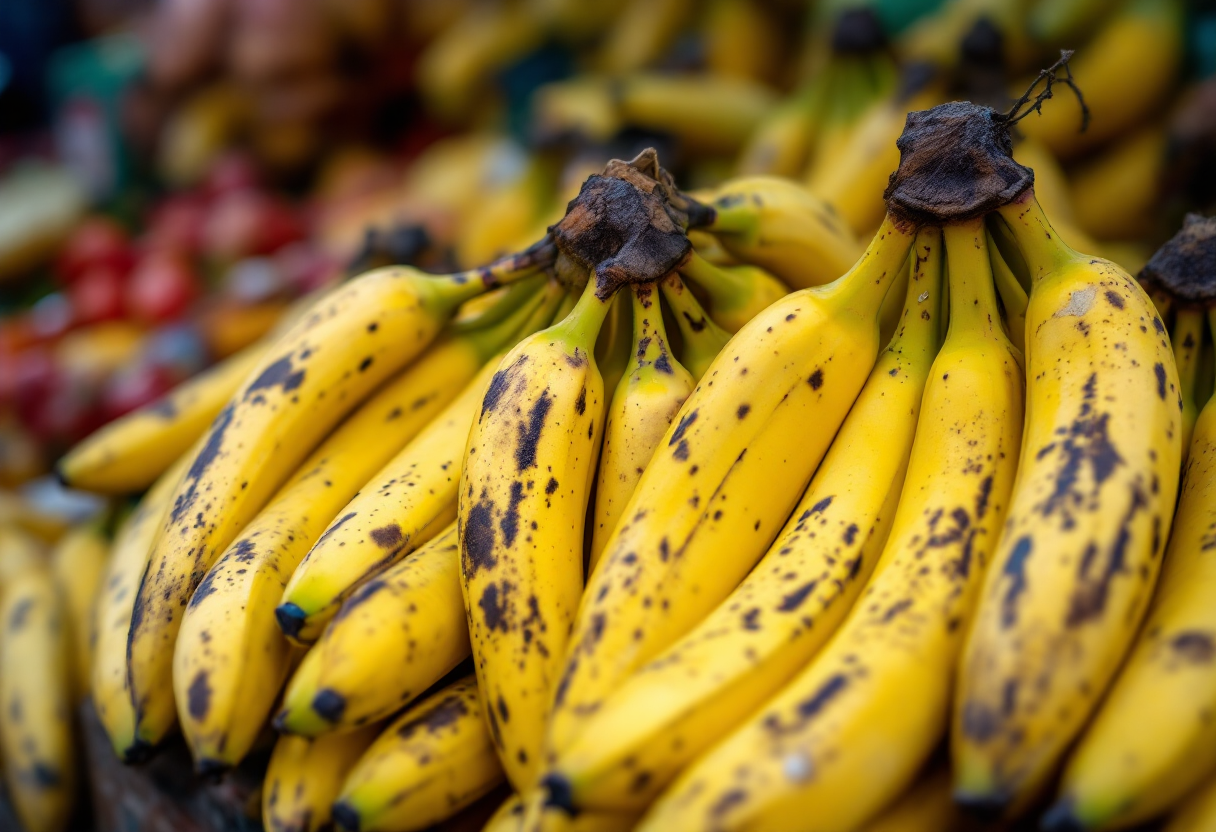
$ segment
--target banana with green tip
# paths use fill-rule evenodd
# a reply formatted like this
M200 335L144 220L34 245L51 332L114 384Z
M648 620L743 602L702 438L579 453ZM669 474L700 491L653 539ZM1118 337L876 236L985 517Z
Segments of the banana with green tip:
M282 730L309 736L355 728L390 716L424 692L469 655L470 647L460 586L458 542L454 523L424 546L371 581L365 582L345 601L288 684L275 724Z
M319 300L290 331L278 341L215 420L172 499L172 505L155 544L134 605L128 645L128 669L136 717L136 735L141 742L157 746L175 723L172 691L172 656L183 610L210 567L326 433L376 387L427 348L459 304L498 283L513 282L534 273L553 249L545 244L477 271L436 277L405 267L382 268L355 278Z
M352 732L326 734L315 738L286 735L278 737L272 752L262 788L262 822L266 832L319 832L332 827L331 806L349 772L379 735L384 725L374 724Z
M696 195L712 209L712 220L702 229L714 234L729 252L743 261L762 267L794 289L826 284L845 274L861 253L861 247L841 218L832 207L796 183L776 177L754 176L733 179L707 193Z
M628 373L616 387L607 409L595 500L588 571L593 570L606 540L618 521L642 473L675 415L694 387L694 379L673 355L667 338L655 284L632 285L633 329L633 361Z
M956 800L991 814L1012 810L1030 800L1046 781L1104 693L1131 643L1148 603L1170 527L1180 468L1181 402L1177 372L1166 329L1140 285L1114 264L1075 252L1061 241L1030 192L999 210L1028 265L1032 284L1026 315L1026 425L1018 476L1002 536L991 563L961 662L951 736Z
M333 514L331 521L291 575L275 611L281 629L293 641L309 644L319 638L326 623L335 615L343 602L360 584L392 565L439 531L453 518L463 447L484 390L496 365L496 358L489 359L470 383L410 442L361 485L359 493ZM565 292L552 282L545 288L543 297L522 325L515 323L514 336L532 332L548 319Z
M922 391L939 344L942 259L940 234L931 231L917 236L915 272L907 289L900 331L879 358L814 477L782 531L747 578L692 631L629 677L601 704L572 745L558 756L545 780L579 809L645 808L681 769L745 718L792 677L831 636L850 609L878 559L892 522L915 432Z
M906 261L915 232L888 221L853 270L831 285L788 294L746 325L723 350L684 405L639 482L588 583L571 638L548 727L547 749L557 757L571 745L590 715L625 678L688 632L733 590L779 532L857 396L880 351L878 316L883 297Z
M778 299L789 293L789 289L778 279L760 267L746 264L734 265L715 265L692 250L679 268L680 276L702 289L707 295L711 318L727 332L733 333Z
M542 299L535 295L537 277L516 283L499 303L516 308L514 313L486 329L456 333L444 338L383 387L332 432L207 572L186 608L175 646L173 681L180 725L200 770L219 771L239 763L254 742L277 697L293 653L278 624L275 609L296 566L350 499L398 450L419 435L533 313ZM440 514L430 525L414 530L410 540L421 540L436 532L445 520Z
M0 757L8 796L17 819L26 832L62 832L66 827L75 803L76 757L72 728L75 711L71 686L70 637L62 597L49 569L42 565L26 569L5 583L0 601Z
M503 771L496 756L484 712L489 706L479 693L475 678L469 675L433 693L386 726L347 775L331 810L336 827L353 832L409 832L423 829L447 819L490 791L503 780Z
M673 272L659 281L662 294L676 321L681 337L679 353L680 362L691 374L695 382L700 379L730 339L731 334L715 323L677 274Z

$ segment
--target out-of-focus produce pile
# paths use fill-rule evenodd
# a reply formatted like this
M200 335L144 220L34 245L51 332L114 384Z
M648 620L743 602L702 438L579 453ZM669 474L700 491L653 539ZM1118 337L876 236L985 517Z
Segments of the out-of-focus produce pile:
M72 7L74 36L45 59L45 113L0 132L0 809L26 832L152 827L147 801L116 804L112 762L156 785L166 806L200 789L226 825L280 831L407 832L420 829L714 831L1216 830L1216 466L1216 9L1182 0L168 0L149 4L84 0ZM0 60L0 101L31 101L18 71L9 90Z

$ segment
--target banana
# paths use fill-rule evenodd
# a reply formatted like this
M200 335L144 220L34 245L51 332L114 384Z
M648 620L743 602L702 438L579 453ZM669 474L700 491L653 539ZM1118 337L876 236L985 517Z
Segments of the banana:
M1199 419L1184 472L1176 517L1150 612L1133 651L1066 766L1057 803L1044 817L1043 829L1120 829L1157 816L1216 771L1216 730L1208 716L1216 706L1216 617L1211 602L1216 572L1206 551L1216 547L1216 400L1208 401ZM1182 378L1184 393L1190 385Z
M1004 318L1009 338L1020 353L1025 353L1025 318L1028 301L1027 293L1002 256L990 234L988 241L988 250L996 287L1004 312Z
M1022 137L1013 148L1013 157L1016 162L1034 171L1034 184L1036 196L1044 210L1057 224L1063 222L1071 226L1077 225L1077 215L1073 200L1077 192L1075 187L1070 187L1070 182L1058 160L1042 142L1030 137ZM1091 233L1088 227L1084 231Z
M692 0L628 0L619 11L605 35L594 62L607 75L614 76L641 69L650 64L665 53L693 8Z
M675 319L681 336L681 343L678 356L682 365L689 371L695 381L700 379L730 339L730 334L713 321L676 273L670 273L659 282L663 296Z
M562 802L577 808L641 810L692 760L761 705L824 645L852 605L881 553L900 492L925 381L938 346L941 273L940 233L921 233L916 246L916 272L909 283L901 330L880 357L791 518L747 579L692 631L629 677L590 718L578 738L555 762L545 781Z
M407 832L423 829L448 818L486 794L503 780L503 771L498 762L483 712L486 708L472 675L446 686L408 710L386 727L350 771L331 810L334 822L341 829L357 832Z
M777 102L775 95L766 85L744 79L705 75L674 75L655 73L638 73L615 80L612 87L621 122L628 126L653 132L669 133L679 138L682 145L692 152L719 153L734 153ZM645 4L653 8L654 0Z
M1166 180L1168 155L1166 128L1152 123L1119 140L1110 148L1076 168L1071 178L1071 198L1076 210L1076 225L1089 234L1102 239L1127 239L1144 238L1158 225L1154 212L1160 202L1162 183ZM1038 184L1038 172L1036 168L1036 189Z
M432 422L367 480L362 483L360 492L334 513L331 522L297 566L282 593L276 613L280 628L291 639L302 644L314 642L345 600L363 582L375 576L443 529L453 516L463 445L497 361L491 359ZM546 320L563 294L552 285L522 327L525 334L535 330L540 319Z
M1029 266L1032 284L1026 316L1027 417L1018 477L1005 528L987 576L960 669L952 735L956 801L992 815L1020 805L1039 789L1098 702L1127 650L1145 610L1168 535L1179 475L1181 430L1179 382L1165 327L1137 282L1113 264L1075 252L1060 240L1031 192L1000 210Z
M1052 45L1071 38L1078 38L1086 36L1097 21L1101 19L1103 13L1109 11L1109 5L1101 0L1036 0L1029 9L1028 26L1035 39Z
M139 741L155 746L173 725L172 656L183 609L213 563L329 429L384 380L419 354L435 337L455 307L500 282L514 282L536 269L543 246L477 271L436 277L403 266L372 271L350 281L323 298L275 345L213 422L195 459L172 498L173 503L153 549L135 601L128 644L128 667Z
M964 821L952 800L949 768L945 766L935 766L917 780L904 794L872 820L860 827L859 832L961 832L965 827Z
M615 813L581 812L577 817L568 818L563 815L555 819L560 825L562 832L630 832L638 818L632 814ZM524 832L528 828L525 824L525 803L517 794L513 794L498 808L482 830L482 832Z
M123 522L116 534L94 609L94 658L91 676L91 696L100 721L117 756L126 763L141 762L150 749L136 741L134 730L135 716L128 683L126 649L135 595L149 556L154 539L160 528L177 485L191 463L194 454L187 453L170 467L153 485Z
M798 184L774 177L756 176L730 180L702 197L713 210L712 221L702 228L714 234L731 254L746 262L762 267L790 286L797 289L829 283L844 274L862 253L852 233L833 209Z
M539 764L545 717L583 585L583 540L588 495L596 469L605 408L602 380L594 358L594 345L609 306L596 295L596 281L589 281L573 311L561 322L524 340L504 358L486 393L468 439L459 491L459 518L462 586L477 677L487 704L486 713L496 749L512 784L521 790L533 785Z
M470 647L462 597L460 592L458 540L452 524L442 534L374 579L363 584L346 601L310 651L288 685L275 725L282 730L312 736L325 732L355 728L388 717L413 700L470 655Z
M1165 98L1175 81L1181 66L1183 47L1182 3L1177 0L1131 0L1107 20L1072 64L1072 75L1083 94L1091 114L1088 128L1081 132L1083 122L1080 104L1075 96L1067 96L1035 117L1020 121L1019 126L1026 136L1041 142L1062 161L1070 160L1144 122ZM1013 96L1020 95L1023 84Z
M783 44L777 22L769 10L745 0L713 0L701 20L707 70L714 74L760 81L772 79L776 75Z
M789 293L789 289L778 279L758 266L748 265L715 265L698 254L694 248L679 268L679 275L703 290L707 296L711 318L729 333L735 333L754 317L774 302Z
M74 806L76 765L72 726L74 711L71 690L70 638L63 602L50 570L41 566L29 568L5 582L0 608L0 754L9 801L25 832L60 832L65 829Z
M285 585L301 559L358 489L404 445L414 439L477 373L481 365L500 349L543 299L535 295L535 278L514 285L501 303L520 306L515 313L485 330L454 334L440 341L351 415L312 454L272 501L253 519L206 574L185 611L175 647L173 679L180 725L200 771L217 772L237 764L250 749L274 704L292 658L292 649L277 624L275 610ZM438 529L443 520L437 517L433 528L424 526L413 539L424 539Z
M755 128L740 150L735 169L737 176L765 176L796 177L805 167L818 130L819 114L823 111L830 87L829 83L812 81L775 106ZM825 75L830 74L831 64L825 68Z
M161 398L109 423L72 448L57 464L56 473L60 480L72 488L109 494L138 492L148 487L195 443L270 349L271 342L265 340L256 342L204 372L185 381Z
M588 569L593 570L608 536L614 528L642 473L675 415L695 385L692 375L674 358L667 338L655 284L632 285L633 331L633 362L629 372L616 387L607 409L594 507L592 539Z
M777 695L733 733L693 764L653 806L638 828L647 832L682 828L851 830L864 823L908 787L942 738L948 721L952 672L989 554L993 552L1014 479L1022 426L1022 380L1019 359L999 321L982 219L947 225L943 230L950 284L950 324L945 341L929 372L906 476L890 534L874 572L852 612L826 648Z
M605 390L615 390L620 383L633 360L634 351L631 301L621 292L617 292L610 302L610 308L595 347L596 362L603 380ZM555 323L565 318L573 306L563 312L560 310L551 323ZM572 292L568 297L577 302L577 295Z
M947 0L933 13L925 15L911 25L899 36L898 51L906 64L926 63L944 69L956 69L963 55L960 46L979 22L985 21L1001 34L1002 58L1012 67L1022 67L1041 57L1041 45L1030 40L1025 25L1025 0Z
M313 739L289 735L279 737L272 752L262 788L262 822L266 832L318 832L331 827L331 806L349 772L380 733L384 725L374 724L352 732L327 734Z
M729 594L766 549L797 502L878 356L878 307L912 246L913 232L888 221L850 273L829 286L796 292L776 302L741 330L724 349L681 410L640 481L590 580L575 624L549 724L548 749L558 757L569 747L587 718L626 677L685 634Z
M86 526L69 531L56 545L51 553L50 563L55 580L63 596L65 615L71 638L72 683L76 701L83 699L89 692L92 662L94 609L110 548L99 528Z
M23 572L41 566L45 561L45 556L41 542L25 529L9 524L0 524L0 596L2 596L5 588Z
M1169 822L1163 827L1162 832L1216 832L1216 778L1209 778L1207 782L1195 790L1182 802L1171 816Z
M1180 307L1175 316L1173 339L1174 354L1179 376L1180 392L1182 398L1181 431L1182 462L1185 467L1199 410L1199 402L1194 395L1201 356L1205 312L1201 309Z

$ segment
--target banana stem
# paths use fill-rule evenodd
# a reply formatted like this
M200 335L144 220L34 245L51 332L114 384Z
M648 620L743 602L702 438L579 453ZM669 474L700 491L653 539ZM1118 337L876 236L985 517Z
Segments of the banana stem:
M497 291L500 296L492 300L485 298L492 305L464 320L464 308L459 312L457 319L449 323L450 331L458 333L486 331L497 327L505 320L509 319L522 307L531 305L531 301L539 296L539 290L545 279L543 275L534 275Z
M663 360L666 355L670 361L670 349L656 290L656 282L632 285L633 337L633 355L636 362L635 369L639 369L646 363L654 363Z
M1032 286L1059 267L1079 257L1075 251L1063 242L1053 228L1031 190L1022 199L998 209L998 213L1006 222L1028 266ZM948 254L951 245L947 242Z
M557 254L556 246L551 237L547 236L522 251L504 257L485 266L447 275L427 276L427 283L441 299L454 307L485 292L489 289L515 282L535 274L553 263Z
M745 291L738 273L727 267L715 265L698 253L695 249L691 249L687 258L680 265L678 271L685 276L703 286L714 289L719 294L725 291L735 294Z
M949 269L951 308L947 336L947 340L961 332L984 333L1005 338L1000 322L986 234L982 220L973 220L968 222L944 226L943 232Z
M666 276L660 283L662 293L673 313L682 338L681 362L696 380L700 379L731 336L711 319L677 274L673 272Z
M596 292L596 285L594 281L588 281L574 307L564 319L552 328L556 330L560 330L573 345L583 348L591 354L611 304L611 297L605 300L598 298Z
M941 230L934 227L926 227L919 230L916 236L902 314L888 349L893 352L907 352L930 355L936 354L941 334L941 299L943 284L943 247Z
M819 288L807 290L815 292L861 317L874 318L876 324L882 301L902 268L914 241L915 231L898 223L888 213L861 257L847 273L836 280Z
M1011 341L1019 350L1024 352L1025 330L1025 318L1028 301L1027 293L1017 279L1009 265L1002 256L990 234L988 240L990 263L999 295L1005 311L1005 318Z

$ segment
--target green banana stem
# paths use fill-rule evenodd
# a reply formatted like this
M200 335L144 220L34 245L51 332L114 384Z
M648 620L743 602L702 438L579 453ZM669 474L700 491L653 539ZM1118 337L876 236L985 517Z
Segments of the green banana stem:
M538 275L523 282L511 286L512 291L519 287L527 287L531 292L524 296L523 303L518 303L511 313L495 324L473 330L464 335L484 359L488 360L509 344L516 342L522 338L522 334L544 309L549 304L549 316L561 296L555 294L550 305L550 293L539 283L545 279L543 275Z
M482 299L492 304L466 318L465 310L461 310L456 319L449 323L449 331L456 333L462 333L488 330L495 327L522 307L530 305L531 301L539 296L539 290L545 279L544 275L537 274L522 279L518 282L493 291L499 296L491 300L488 296Z
M412 268L398 267L421 278L421 282L440 304L450 309L493 288L513 283L535 274L552 265L557 253L556 247L551 237L547 236L521 252L506 256L485 266L445 275L429 275Z
M1030 191L1016 202L998 208L998 212L1008 225L1018 249L1025 259L1029 270L1031 287L1061 267L1081 256L1061 240L1034 196Z
M804 291L813 292L862 318L873 318L877 328L880 305L904 264L914 242L915 230L898 223L888 214L862 255L848 272L834 281L821 287Z
M565 318L551 328L558 337L564 338L573 346L584 349L589 356L593 353L594 346L611 304L611 298L602 301L597 295L595 281L588 281L574 307Z
M681 362L697 381L701 378L730 338L730 334L716 324L705 311L692 293L684 284L677 273L673 272L660 281L661 291L671 309L681 335L682 343L680 353Z
M614 391L626 372L633 350L631 305L619 292L613 297L611 309L597 344L597 361L606 391Z
M949 268L949 281L951 296L951 307L947 339L957 326L962 331L979 331L993 326L999 315L990 258L986 243L976 247L973 240L987 240L981 227L977 234L972 222L946 225L943 231Z
M989 235L988 242L990 261L998 293L1005 311L1005 319L1010 339L1019 350L1024 352L1025 332L1025 318L1028 301L1028 295L1001 254L991 235Z

